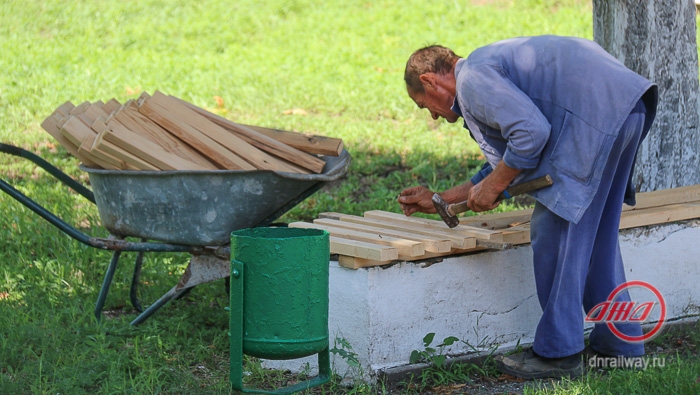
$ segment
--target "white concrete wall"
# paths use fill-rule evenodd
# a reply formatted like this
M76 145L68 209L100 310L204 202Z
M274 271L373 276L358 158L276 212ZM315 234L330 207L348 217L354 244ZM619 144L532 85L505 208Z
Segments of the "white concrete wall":
M335 338L341 338L350 343L362 369L350 369L342 358L332 355L335 373L369 377L380 369L408 364L411 351L425 349L422 340L427 333L436 332L434 346L447 336L455 336L467 343L457 343L448 350L451 355L460 355L496 347L503 349L532 342L541 311L537 300L531 263L532 253L529 244L504 251L487 252L446 258L439 262L400 263L389 267L377 267L355 270L340 268L336 262L331 262L329 331L332 349ZM620 242L628 280L644 280L659 289L666 301L669 319L700 314L700 220L682 223L621 231ZM315 372L316 357L290 361L267 361L266 366L299 371L310 365ZM647 301L650 294L642 289L631 289L632 297Z

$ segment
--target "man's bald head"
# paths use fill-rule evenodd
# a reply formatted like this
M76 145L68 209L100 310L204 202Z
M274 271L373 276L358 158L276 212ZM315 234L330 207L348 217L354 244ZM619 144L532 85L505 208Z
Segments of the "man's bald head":
M461 57L455 54L451 49L438 45L432 45L420 49L414 52L409 58L407 62L404 77L409 92L416 93L423 93L424 89L419 77L423 74L427 73L446 74L452 72L454 65Z

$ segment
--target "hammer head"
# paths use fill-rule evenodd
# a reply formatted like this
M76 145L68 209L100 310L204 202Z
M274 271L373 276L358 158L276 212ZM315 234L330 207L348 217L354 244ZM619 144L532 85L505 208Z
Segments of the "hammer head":
M437 212L449 228L453 228L459 225L459 220L456 215L452 215L448 209L448 204L439 194L435 193L432 198L432 201Z

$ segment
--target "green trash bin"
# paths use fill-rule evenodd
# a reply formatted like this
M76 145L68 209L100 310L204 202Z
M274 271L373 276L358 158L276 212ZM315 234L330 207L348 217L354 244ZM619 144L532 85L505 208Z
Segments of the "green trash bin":
M245 392L272 393L290 393L303 390L330 381L328 321L328 275L330 249L328 232L322 230L279 227L262 227L235 231L231 233L230 330L230 379L233 389ZM292 386L270 391L243 388L242 381L243 372L242 367L243 354L266 359L293 359L318 354L319 375L312 379Z

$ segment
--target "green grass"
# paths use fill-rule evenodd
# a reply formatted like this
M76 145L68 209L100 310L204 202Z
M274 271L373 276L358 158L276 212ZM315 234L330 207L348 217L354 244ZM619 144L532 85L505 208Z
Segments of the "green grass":
M648 368L640 371L619 369L611 370L591 370L584 376L575 380L565 380L561 382L550 384L545 388L534 386L527 388L525 394L547 395L552 394L562 395L573 394L660 394L697 394L700 390L700 320L693 323L668 327L663 335L657 337L647 344ZM657 366L651 366L656 362Z
M437 42L451 47L464 56L477 47L505 37L551 33L592 38L591 5L578 0L478 1L296 1L292 0L238 1L27 1L3 0L0 9L0 141L29 149L83 182L88 180L70 156L39 125L60 103L118 99L122 102L157 89L209 108L215 107L215 95L224 99L223 115L236 121L342 138L353 159L347 177L314 195L282 217L282 221L309 220L326 210L357 214L373 209L399 211L395 198L404 187L422 184L439 191L467 180L481 162L477 147L460 126L432 121L426 112L420 112L406 95L402 79L404 60L418 47ZM202 285L182 299L168 305L138 328L127 325L136 314L127 301L133 253L124 254L105 307L110 316L97 325L92 312L110 255L74 241L7 196L0 196L0 394L229 393L226 294L222 281ZM26 161L0 156L0 174L20 190L89 235L106 237L95 208ZM175 284L189 257L178 254L147 254L142 276L141 299L149 304ZM323 393L376 393L382 390L361 385L347 390L335 382L318 390ZM250 383L276 383L252 359L248 364ZM286 115L287 109L304 109L303 115ZM504 204L500 211L514 208Z

